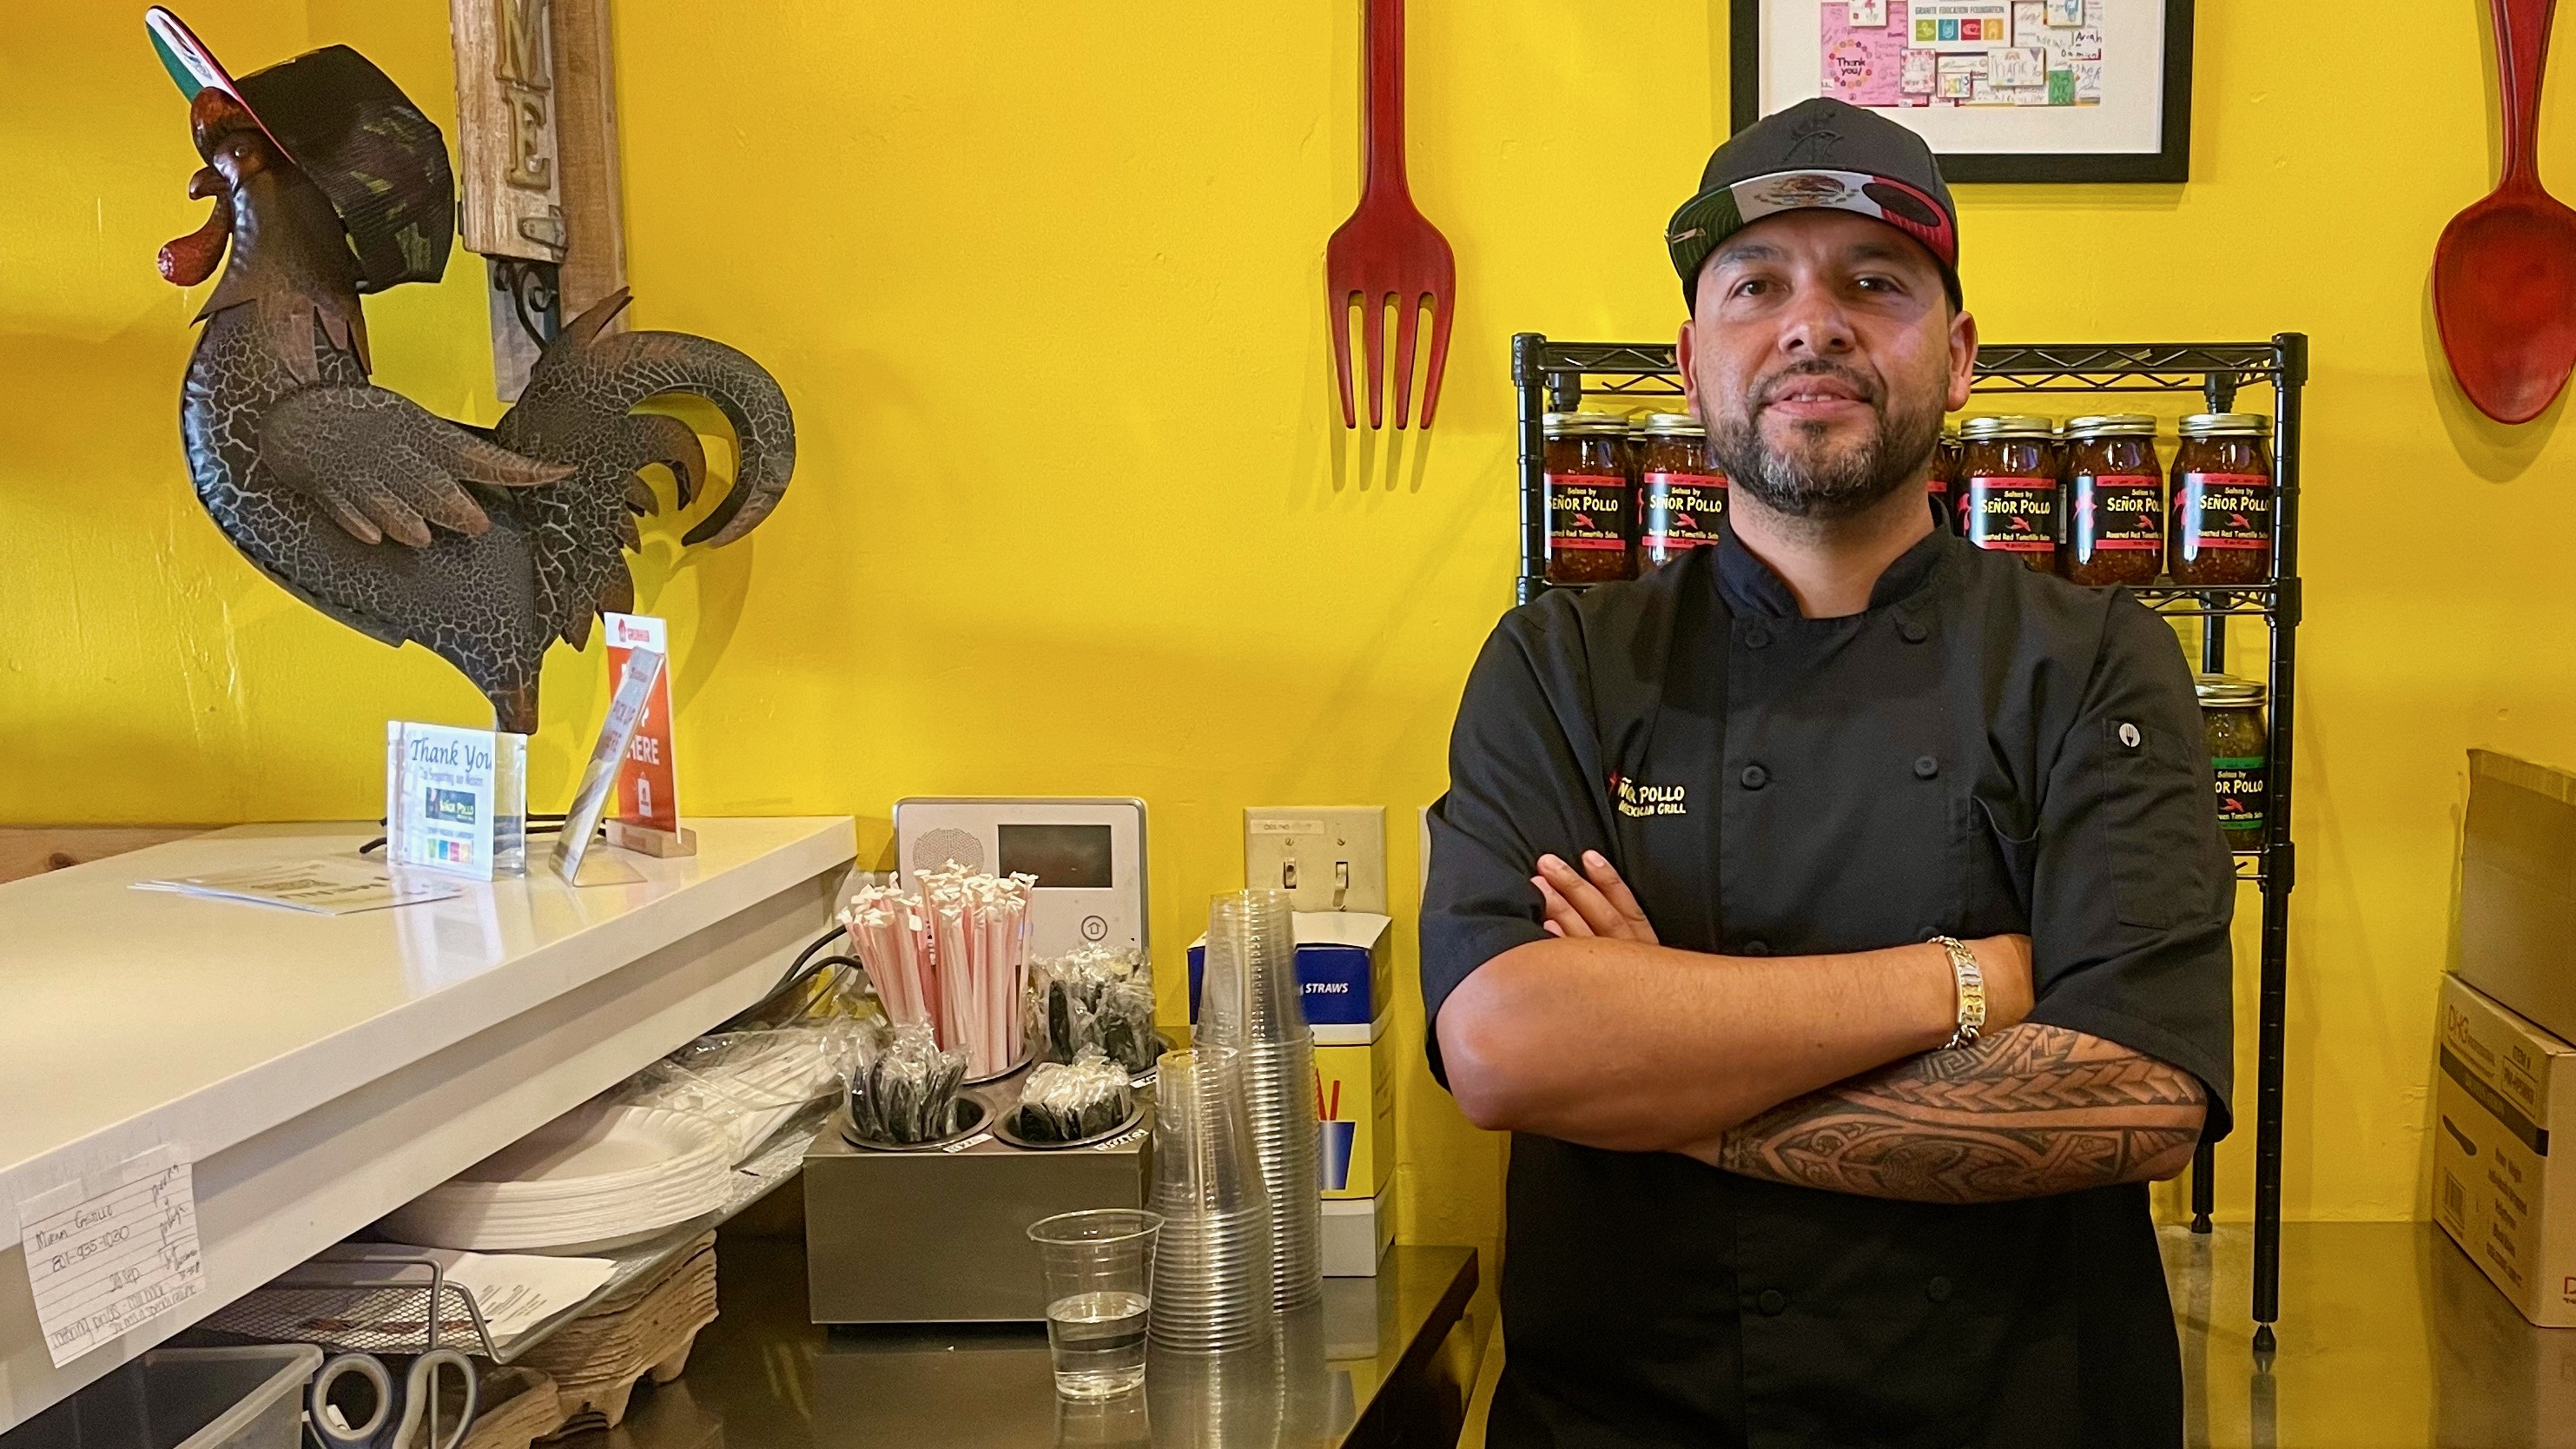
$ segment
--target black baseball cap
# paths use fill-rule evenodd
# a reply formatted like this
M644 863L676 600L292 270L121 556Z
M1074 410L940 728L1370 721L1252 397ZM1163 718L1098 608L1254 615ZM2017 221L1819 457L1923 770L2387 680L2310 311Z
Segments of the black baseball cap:
M1930 148L1915 132L1892 120L1837 100L1817 97L1771 115L1735 134L1711 155L1697 193L1676 211L1665 236L1688 306L1694 306L1697 276L1703 263L1725 237L1765 216L1801 208L1838 208L1886 222L1923 244L1939 265L1952 306L1963 305L1957 273L1958 233L1956 209Z

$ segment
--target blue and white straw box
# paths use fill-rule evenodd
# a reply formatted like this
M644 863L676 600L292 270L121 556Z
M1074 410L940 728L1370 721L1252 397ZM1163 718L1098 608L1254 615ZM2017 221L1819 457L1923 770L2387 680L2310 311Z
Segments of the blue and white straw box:
M1369 1045L1373 1026L1391 1007L1392 979L1387 941L1392 919L1382 914L1351 912L1296 912L1294 916L1295 961L1305 1012L1317 1045ZM1198 1020L1207 939L1203 935L1188 947L1190 1019Z

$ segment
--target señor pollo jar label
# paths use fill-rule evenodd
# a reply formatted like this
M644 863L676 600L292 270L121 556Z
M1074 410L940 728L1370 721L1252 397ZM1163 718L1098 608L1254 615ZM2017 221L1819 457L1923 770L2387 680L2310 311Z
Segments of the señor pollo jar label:
M1619 475L1545 474L1551 546L1556 549L1593 550L1624 550L1628 545L1631 499L1625 478Z
M2158 549L2163 545L2163 505L2161 480L2151 475L2076 475L2072 483L2073 504L2069 533L2077 562L2090 562L2098 551L2142 551Z
M1970 476L1960 504L1965 534L1977 547L2010 552L2050 552L2056 547L2057 485L2052 478Z
M1725 479L1716 475L1651 471L1643 475L1645 502L1642 543L1650 550L1675 551L1717 543L1728 494Z
M2269 547L2271 527L2272 481L2267 475L2234 473L2185 473L2175 495L2176 545L2185 559L2197 558L2203 550L2218 549L2254 550Z
M2233 832L2257 832L2264 825L2265 760L2258 757L2217 757L2212 760L2219 820L2222 829Z

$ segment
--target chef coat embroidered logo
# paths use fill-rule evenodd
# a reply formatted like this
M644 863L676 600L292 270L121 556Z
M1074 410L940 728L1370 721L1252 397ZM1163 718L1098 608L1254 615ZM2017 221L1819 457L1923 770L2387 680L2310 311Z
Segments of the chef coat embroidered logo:
M1686 815L1685 787L1680 785L1656 785L1632 781L1620 775L1611 778L1618 813L1635 818Z

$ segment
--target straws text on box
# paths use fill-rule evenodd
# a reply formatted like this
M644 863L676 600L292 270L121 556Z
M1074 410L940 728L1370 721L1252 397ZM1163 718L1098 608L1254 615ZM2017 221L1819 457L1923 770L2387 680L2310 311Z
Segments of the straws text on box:
M122 1165L102 1184L69 1184L30 1201L22 1211L22 1245L39 1323L55 1368L162 1315L204 1291L191 1166L158 1147ZM88 1196L47 1213L48 1205L87 1188Z

